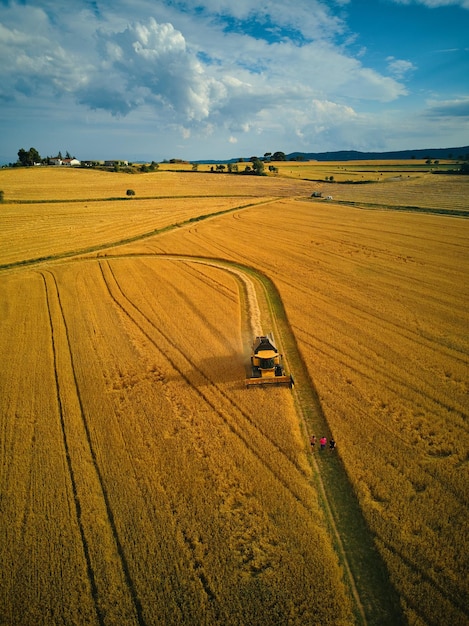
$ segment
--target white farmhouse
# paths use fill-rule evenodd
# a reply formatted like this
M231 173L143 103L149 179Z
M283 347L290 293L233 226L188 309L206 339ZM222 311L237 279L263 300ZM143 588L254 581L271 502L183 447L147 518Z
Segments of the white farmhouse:
M59 166L67 166L69 167L74 166L78 166L82 163L80 161L74 158L67 158L53 157L49 159L49 161L50 165Z

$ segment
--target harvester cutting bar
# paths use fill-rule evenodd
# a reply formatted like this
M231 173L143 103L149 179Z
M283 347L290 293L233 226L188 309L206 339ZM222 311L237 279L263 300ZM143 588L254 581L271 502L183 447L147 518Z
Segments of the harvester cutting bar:
M293 380L291 376L283 375L285 376L266 377L262 377L250 378L246 379L245 383L246 387L253 386L275 385L280 386L288 386L290 389L293 385Z

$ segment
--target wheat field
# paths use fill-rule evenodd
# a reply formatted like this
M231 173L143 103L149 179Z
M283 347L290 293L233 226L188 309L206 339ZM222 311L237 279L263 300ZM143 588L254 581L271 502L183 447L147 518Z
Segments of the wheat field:
M368 608L346 547L341 551L326 504L334 511L333 463L340 460L389 578L382 586L398 592L403 624L467 624L468 370L468 222L460 217L356 207L358 186L340 187L341 203L315 201L309 197L318 184L279 176L262 178L168 172L141 175L38 169L0 172L0 187L5 191L0 242L0 450L1 524L0 624L392 624L391 619ZM278 291L302 361L285 358L298 382L293 392L285 388L244 389L250 314L245 285L254 286L263 332L276 328L276 309L255 277L270 279ZM367 203L408 205L415 188L393 181L366 187ZM447 180L445 207L467 210L467 183L459 178ZM312 431L336 438L337 457L310 453L308 438ZM418 179L421 207L435 207L434 179ZM301 406L303 379L316 391L320 412ZM139 190L132 201L115 200L129 187ZM285 345L291 340L279 329Z

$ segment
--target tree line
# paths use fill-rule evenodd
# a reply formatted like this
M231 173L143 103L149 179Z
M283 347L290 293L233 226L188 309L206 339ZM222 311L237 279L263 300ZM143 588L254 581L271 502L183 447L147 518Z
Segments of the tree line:
M61 159L66 158L69 159L76 158L71 156L67 150L65 158L60 151L56 157L51 157L49 156L42 158L37 149L31 147L28 151L22 148L17 152L18 160L16 164L12 164L14 165L27 167L32 166L39 164L49 164L53 158L57 158Z
M256 175L265 175L265 164L269 163L268 170L273 173L277 173L278 169L272 162L288 161L286 154L281 151L263 153L263 157L252 156L248 159L244 169L240 170L239 164L245 163L245 159L239 158L236 163L219 164L211 168L211 172L224 172L226 168L229 173L236 173ZM32 146L29 150L19 149L18 153L18 161L10 166L17 166L30 167L38 164L45 165L51 164L52 160L56 158L63 159L63 158L70 159L75 158L67 151L64 158L59 150L57 157L46 157L42 158L37 149ZM459 170L452 170L445 173L465 174L469 174L469 155L462 155L458 159L467 161L462 164ZM154 161L149 165L141 165L141 172L152 171L156 171L159 164ZM305 160L305 156L299 155L288 159L298 161ZM181 159L171 159L170 162L176 162L187 163ZM194 162L192 170L197 171L198 164ZM427 158L426 163L431 165L431 159ZM434 164L438 165L440 161L434 161ZM452 154L447 158L452 158Z

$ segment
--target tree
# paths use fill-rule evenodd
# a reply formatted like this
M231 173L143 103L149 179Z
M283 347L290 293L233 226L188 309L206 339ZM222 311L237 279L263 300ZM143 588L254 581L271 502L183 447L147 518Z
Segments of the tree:
M264 172L264 164L260 159L256 158L254 158L252 162L252 168L256 176L257 175L262 175Z
M25 166L29 165L29 156L28 152L23 149L20 149L17 154L18 154L18 160L21 165Z
M130 196L135 196L135 191L132 189L127 189L126 194L127 196L132 197Z
M18 159L20 164L24 166L32 166L36 163L41 163L42 159L38 152L35 148L31 148L27 151L21 148L18 152Z
M40 155L38 151L34 148L30 148L29 152L31 163L32 166L36 163L41 163L42 160Z
M286 156L284 152L278 151L272 155L271 161L286 161Z

